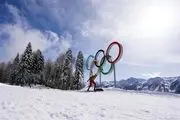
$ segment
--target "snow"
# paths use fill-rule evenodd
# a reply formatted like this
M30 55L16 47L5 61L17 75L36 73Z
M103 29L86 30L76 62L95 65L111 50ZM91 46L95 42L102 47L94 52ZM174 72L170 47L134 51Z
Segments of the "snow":
M16 86L12 86L0 84L0 120L180 120L180 113L179 115L180 107L179 103L180 101L180 96L166 95L149 94L133 92L128 92L108 89L103 92L94 92L72 91L64 91L52 89L44 89L46 88L39 89L35 89Z

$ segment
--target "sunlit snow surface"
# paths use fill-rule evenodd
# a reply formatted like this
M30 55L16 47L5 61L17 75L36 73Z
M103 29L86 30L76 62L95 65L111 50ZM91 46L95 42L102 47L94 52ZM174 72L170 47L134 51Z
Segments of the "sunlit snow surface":
M71 91L65 91L50 89L33 89L14 86L5 85L0 83L0 120L180 120L180 96L176 95L164 95L140 93L130 92L126 92L115 90L106 90L103 92L93 92Z

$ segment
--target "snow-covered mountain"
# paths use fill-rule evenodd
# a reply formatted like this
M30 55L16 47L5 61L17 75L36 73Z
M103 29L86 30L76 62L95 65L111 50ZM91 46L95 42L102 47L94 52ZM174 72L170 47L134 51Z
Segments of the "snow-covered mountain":
M180 93L180 77L162 77L164 78L159 77L151 78L147 80L145 79L134 78L132 77L126 80L122 80L117 82L117 88L119 88L127 90L145 90L154 91L165 92L169 92ZM102 83L102 86L108 88L106 87L110 87L114 86L114 82L112 81L108 82L106 81Z
M137 90L141 89L144 82L145 82L147 81L143 79L139 79L131 77L132 78L130 78L126 80L122 80L117 82L117 87L124 89L131 90Z
M155 78L151 78L148 80L146 80L148 81L144 83L142 87L143 90L158 91L165 91L165 82L163 78L157 77Z
M175 92L176 93L180 93L180 77L177 78L173 81L172 82L170 85L170 90Z

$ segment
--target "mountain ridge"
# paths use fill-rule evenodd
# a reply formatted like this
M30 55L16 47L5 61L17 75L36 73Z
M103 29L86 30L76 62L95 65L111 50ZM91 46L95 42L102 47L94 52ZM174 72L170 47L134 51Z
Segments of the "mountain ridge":
M176 77L153 77L148 79L144 79L140 78L131 77L127 79L122 79L124 80L117 81L117 83L116 87L121 89L128 90L139 90L137 91L145 90L152 91L165 92L169 92L176 93L180 94L180 76ZM112 81L105 81L103 82L102 83L102 87L109 88L107 87L112 87L114 86L114 82Z

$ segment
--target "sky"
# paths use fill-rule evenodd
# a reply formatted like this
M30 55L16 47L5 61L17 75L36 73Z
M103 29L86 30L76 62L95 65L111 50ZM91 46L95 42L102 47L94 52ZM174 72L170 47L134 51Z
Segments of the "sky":
M116 64L116 72L118 80L125 79L130 77L147 78L159 76L163 77L174 76L180 76L180 12L180 0L102 0L0 0L0 62L11 60L15 57L17 53L22 53L24 50L28 42L32 42L33 50L40 49L44 54L46 59L50 59L55 60L58 55L64 52L70 47L73 51L73 55L76 56L78 51L82 51L86 59L90 55L95 55L98 50L101 49L106 50L109 44L114 41L117 41L123 45L123 54L121 59ZM113 80L113 73L106 76L102 75L102 80ZM111 53L113 57L116 56L118 50L115 46ZM89 71L86 71L86 77Z

